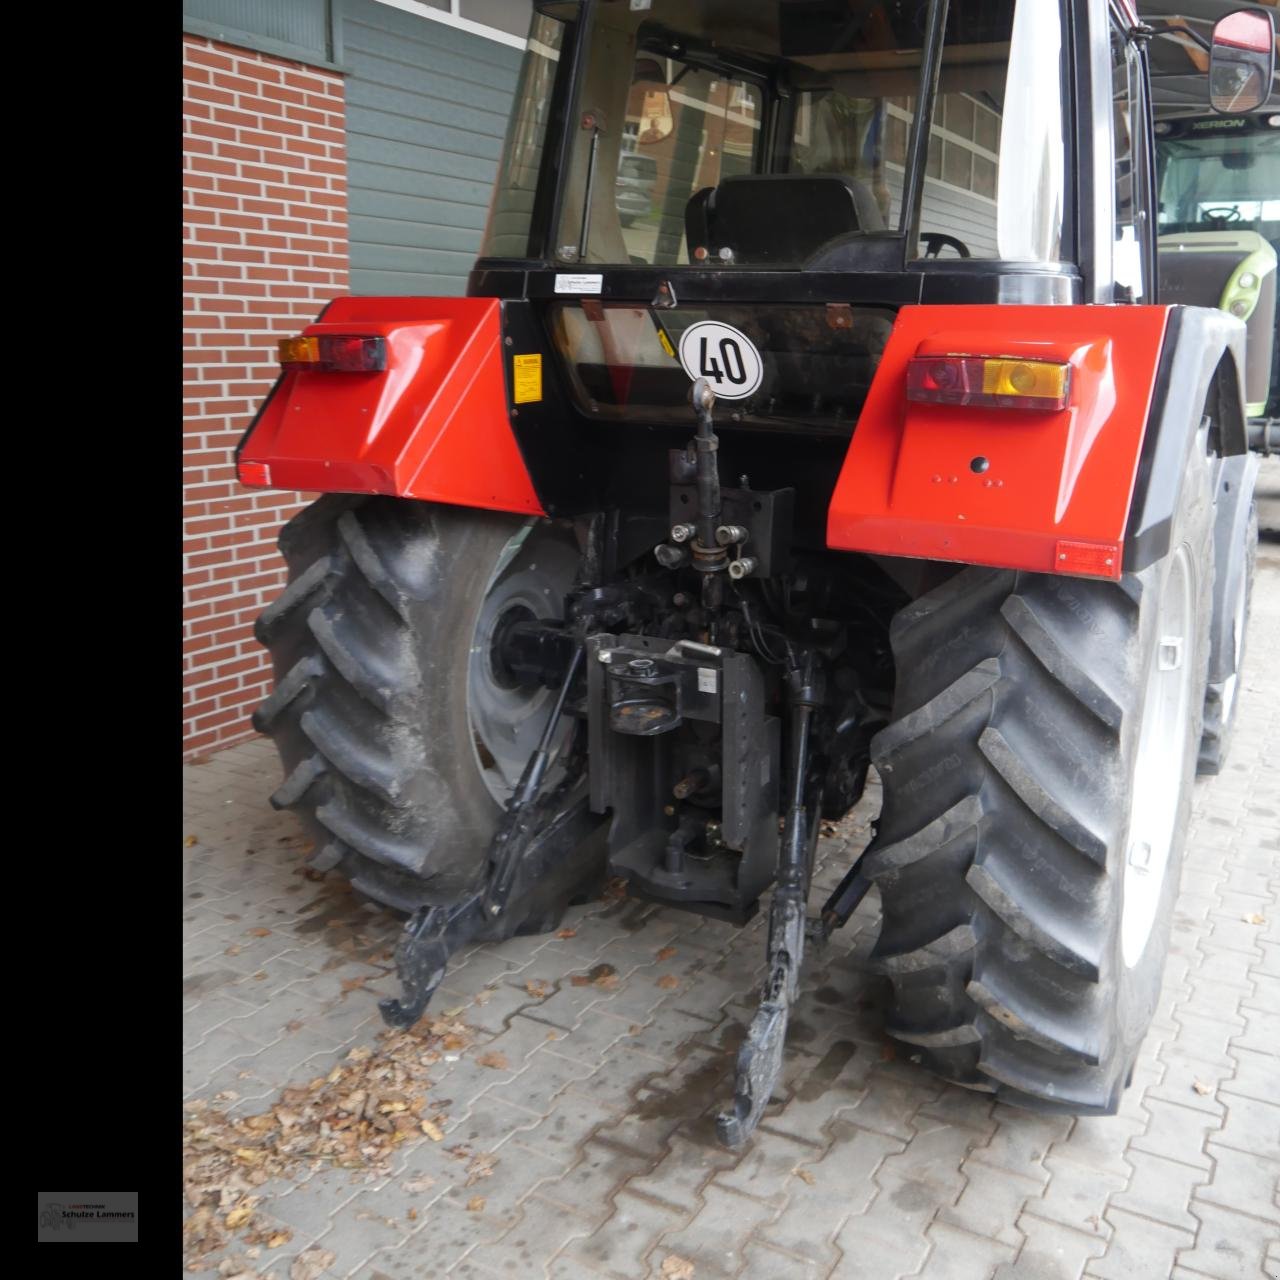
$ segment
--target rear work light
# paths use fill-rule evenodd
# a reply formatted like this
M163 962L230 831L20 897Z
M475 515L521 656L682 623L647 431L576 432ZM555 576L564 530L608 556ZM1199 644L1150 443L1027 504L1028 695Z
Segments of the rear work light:
M305 370L321 372L355 372L362 373L383 372L386 367L386 344L384 338L356 335L323 335L295 337L281 340L278 345L279 360L285 370Z
M1031 359L947 355L914 357L907 363L907 400L934 404L1056 411L1066 408L1069 399L1071 378L1071 364Z

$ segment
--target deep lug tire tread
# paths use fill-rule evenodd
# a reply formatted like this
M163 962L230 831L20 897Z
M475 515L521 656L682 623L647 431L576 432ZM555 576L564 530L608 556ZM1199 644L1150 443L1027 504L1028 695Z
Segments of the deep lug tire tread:
M910 1056L946 1079L1021 1107L1078 1114L1115 1112L1155 1004L1167 938L1154 937L1132 978L1119 964L1118 933L1132 763L1163 564L1117 583L969 567L898 613L890 633L899 677L894 719L870 745L885 794L877 834L863 865L882 895L882 926L870 961L894 986L886 1031L906 1045ZM1187 495L1175 536L1186 536L1199 565L1211 563L1208 476L1194 454L1187 460ZM1188 659L1195 663L1189 744L1199 739L1199 698L1208 668L1207 623L1211 584L1201 571L1194 607L1200 633ZM1180 832L1189 812L1193 745L1181 794ZM1179 865L1176 847L1169 869L1175 894Z
M258 621L254 634L271 650L276 686L254 715L255 728L274 739L286 773L271 803L298 814L315 842L309 865L319 871L337 870L360 892L400 911L455 898L477 880L498 811L474 765L458 690L466 690L465 663L471 634L462 635L479 605L475 581L492 570L501 549L522 523L519 517L378 498L326 495L285 525L278 542L289 568L289 585Z

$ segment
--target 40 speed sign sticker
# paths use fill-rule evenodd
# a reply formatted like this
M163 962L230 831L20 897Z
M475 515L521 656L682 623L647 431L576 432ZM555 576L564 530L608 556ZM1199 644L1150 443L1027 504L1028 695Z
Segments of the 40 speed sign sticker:
M717 321L702 321L694 324L684 331L679 344L679 359L690 379L705 378L719 399L738 400L748 398L759 388L763 375L763 365L759 351L747 336L732 326Z

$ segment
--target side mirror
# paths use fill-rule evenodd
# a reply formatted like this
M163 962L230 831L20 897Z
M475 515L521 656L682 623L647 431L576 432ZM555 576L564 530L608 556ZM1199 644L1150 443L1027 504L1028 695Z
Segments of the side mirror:
M1209 75L1210 105L1215 112L1230 115L1244 114L1260 108L1270 95L1275 68L1275 35L1270 15L1261 9L1238 10L1220 19L1213 29Z

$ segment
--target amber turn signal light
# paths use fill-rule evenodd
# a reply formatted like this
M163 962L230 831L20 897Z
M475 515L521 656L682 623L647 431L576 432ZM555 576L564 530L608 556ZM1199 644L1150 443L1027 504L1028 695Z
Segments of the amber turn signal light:
M284 370L306 370L320 372L383 372L386 367L386 344L384 338L358 335L323 335L288 338L281 340L278 345L279 360Z
M1009 357L945 356L916 356L908 362L906 399L921 403L1057 411L1066 408L1070 396L1071 366L1067 363Z

